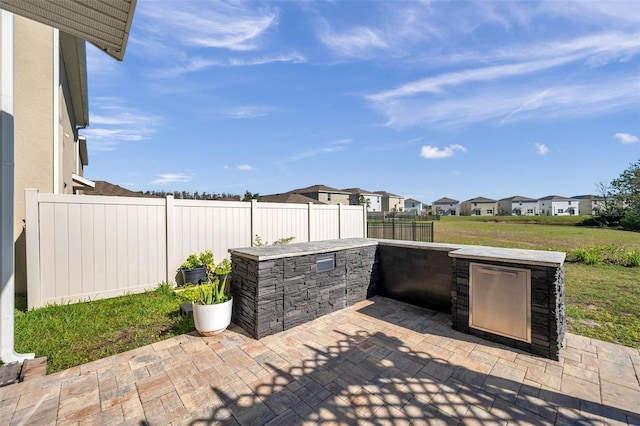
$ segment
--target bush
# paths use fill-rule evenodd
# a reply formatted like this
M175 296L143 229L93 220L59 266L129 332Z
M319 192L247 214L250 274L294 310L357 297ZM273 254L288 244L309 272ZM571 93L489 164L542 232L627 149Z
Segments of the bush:
M640 232L640 211L634 210L628 210L625 215L620 222L624 230L631 231Z
M636 267L640 266L640 252L635 249L627 249L623 247L614 245L600 246L580 247L567 253L567 262L583 263L589 265L596 265L602 263L612 265L631 267Z
M570 261L582 263L589 265L597 265L600 261L600 254L597 248L592 246L587 248L580 248L576 249L571 252L569 257Z
M631 267L639 267L640 265L640 252L636 251L632 249L626 253L624 261L624 266Z

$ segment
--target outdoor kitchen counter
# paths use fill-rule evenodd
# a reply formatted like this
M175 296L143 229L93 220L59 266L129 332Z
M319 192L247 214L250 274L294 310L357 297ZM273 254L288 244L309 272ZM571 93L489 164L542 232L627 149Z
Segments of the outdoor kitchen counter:
M468 259L490 261L494 262L499 261L507 263L514 263L518 264L557 267L562 266L566 257L566 253L562 252L550 251L501 248L482 246L462 246L459 249L449 252L449 257Z
M314 254L318 254L377 245L377 240L362 238L349 238L351 239L332 240L275 245L230 249L231 254L255 260L261 261L277 259L288 257L304 256Z

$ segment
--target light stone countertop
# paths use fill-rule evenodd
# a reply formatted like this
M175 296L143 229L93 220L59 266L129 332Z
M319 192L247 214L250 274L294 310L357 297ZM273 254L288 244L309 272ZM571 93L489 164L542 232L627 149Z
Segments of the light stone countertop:
M260 261L277 259L287 257L294 257L306 255L323 253L377 245L377 240L362 238L349 238L351 239L329 240L313 242L294 243L279 245L273 245L232 249L228 250L232 254Z
M567 253L554 251L531 250L469 245L434 243L393 240L358 238L332 240L275 245L230 249L230 253L243 257L261 261L323 253L370 246L383 245L428 250L449 251L449 257L490 261L501 261L507 263L514 263L544 266L561 266L564 262Z
M567 253L554 251L533 250L506 248L500 248L484 246L476 246L468 245L449 253L449 257L479 260L492 261L500 261L508 263L514 263L544 266L562 266Z

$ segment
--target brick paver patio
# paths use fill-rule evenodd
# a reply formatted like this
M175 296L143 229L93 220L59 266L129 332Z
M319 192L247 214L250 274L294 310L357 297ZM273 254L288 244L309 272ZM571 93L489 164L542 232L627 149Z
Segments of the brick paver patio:
M256 341L235 326L216 337L203 338L196 335L184 335L49 375L0 388L0 423L14 425L116 425L120 424L151 425L181 425L230 424L252 425L341 424L383 425L426 424L640 424L640 350L568 334L559 362L547 360L453 331L448 315L377 297L282 333Z

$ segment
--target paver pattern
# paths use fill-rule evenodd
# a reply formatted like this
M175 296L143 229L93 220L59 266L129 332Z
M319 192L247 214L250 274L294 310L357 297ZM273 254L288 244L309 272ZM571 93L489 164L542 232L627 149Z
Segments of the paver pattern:
M585 425L640 424L640 350L568 334L559 362L544 359L451 330L450 316L380 297L376 297L284 332L255 341L235 326L218 336L204 338L191 333L49 375L0 388L0 423L11 425L211 425L315 425L353 424L372 425L474 424L580 424Z

